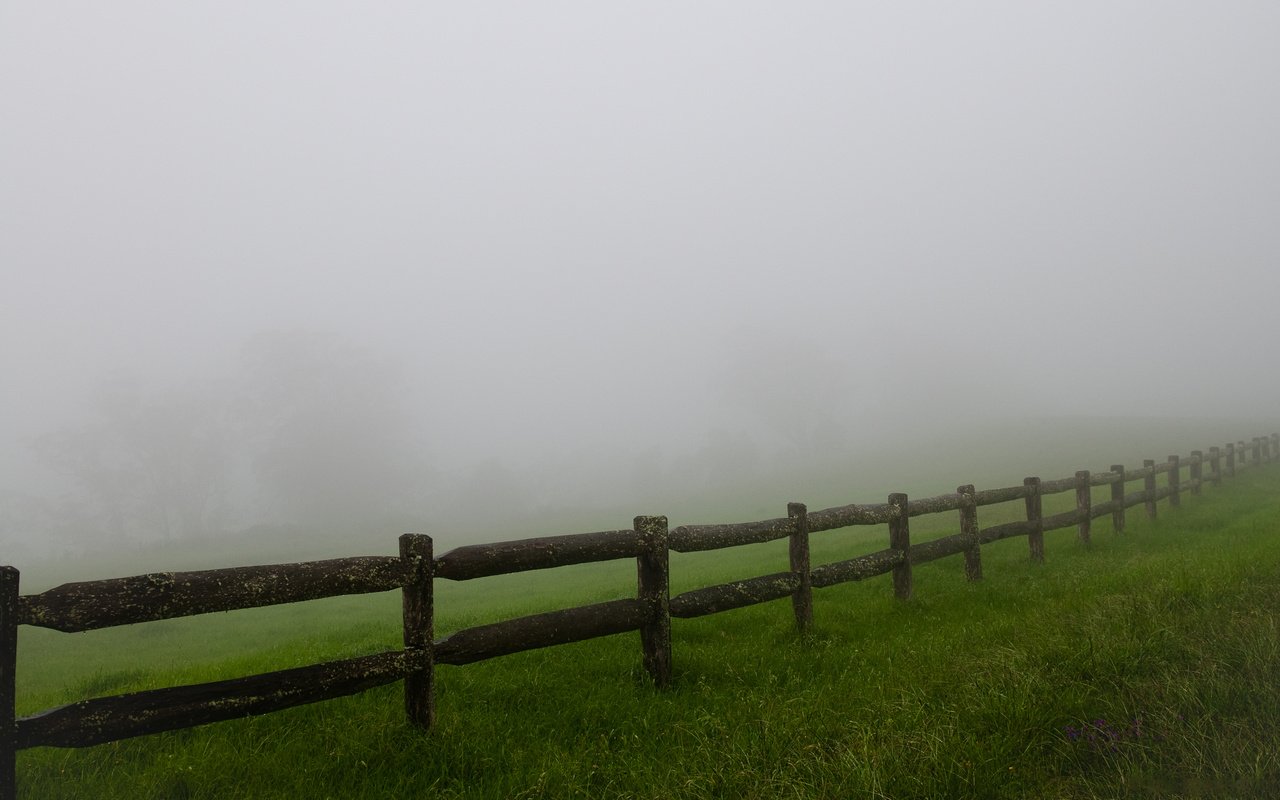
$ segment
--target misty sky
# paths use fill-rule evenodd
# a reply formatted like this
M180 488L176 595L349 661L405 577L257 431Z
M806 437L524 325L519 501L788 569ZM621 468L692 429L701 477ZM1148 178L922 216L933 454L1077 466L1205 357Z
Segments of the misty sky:
M396 375L426 459L438 470L495 459L522 467L594 450L686 452L713 435L768 438L828 416L853 432L944 419L956 408L1094 414L1110 398L1119 414L1275 416L1280 186L1280 5L1271 2L879 3L512 3L12 2L0 7L0 371L0 475L19 482L33 437L88 416L104 382L125 373L151 391L198 387L236 373L262 336L304 336L364 354Z

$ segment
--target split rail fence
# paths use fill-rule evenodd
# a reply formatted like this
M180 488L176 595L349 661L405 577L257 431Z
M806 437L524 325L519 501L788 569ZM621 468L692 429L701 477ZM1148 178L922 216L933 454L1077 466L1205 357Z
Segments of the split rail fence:
M981 545L1026 535L1032 561L1044 560L1044 532L1076 525L1080 541L1089 542L1092 519L1111 515L1115 532L1124 530L1126 509L1141 504L1153 519L1161 499L1177 508L1182 493L1199 494L1204 483L1216 485L1239 470L1280 459L1280 433L1159 462L1148 459L1140 470L1114 465L1106 472L1081 471L1061 479L1026 478L1020 486L980 490L969 484L950 494L914 500L895 492L883 504L854 504L810 512L802 503L789 503L786 517L738 524L686 525L670 530L664 516L637 516L631 529L462 546L436 557L429 535L401 535L398 556L365 556L300 563L154 574L65 584L37 594L19 595L19 570L0 566L0 800L15 798L15 751L40 746L80 747L271 712L348 695L403 679L405 708L410 723L426 730L434 721L434 669L437 664L462 665L517 652L638 630L644 667L658 687L672 679L671 618L692 618L789 597L801 632L812 624L812 590L890 573L896 598L912 596L912 566L961 553L969 580L982 578ZM75 632L208 613L397 589L403 594L403 649L228 680L87 699L17 719L15 678L19 624ZM433 630L433 582L439 579L460 580L623 558L637 560L637 597L542 613L465 629L436 641ZM669 552L705 551L783 539L790 538L789 570L669 595ZM849 526L888 524L888 548L821 566L810 565L809 536ZM959 533L917 544L910 542L909 518L958 511ZM980 528L978 507L1019 500L1025 501L1025 519ZM1048 516L1042 514L1043 497L1066 492L1075 492L1075 509ZM1110 486L1110 501L1092 503L1092 488ZM1142 490L1125 492L1132 481L1144 481Z

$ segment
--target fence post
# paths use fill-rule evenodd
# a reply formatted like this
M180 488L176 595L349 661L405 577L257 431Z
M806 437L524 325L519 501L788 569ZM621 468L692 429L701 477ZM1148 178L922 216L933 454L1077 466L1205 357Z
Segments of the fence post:
M788 503L787 510L788 516L795 520L795 531L790 535L789 551L791 572L798 578L798 587L792 596L792 600L797 626L801 634L809 631L812 625L813 610L812 606L811 565L807 516L807 508L804 503Z
M1117 478L1111 483L1111 500L1117 505L1112 514L1114 532L1123 532L1125 528L1125 509L1124 505L1125 489L1125 469L1123 465L1111 465L1110 471L1117 474Z
M1144 484L1145 492L1146 496L1145 505L1148 518L1153 520L1157 518L1155 461L1147 458L1144 462L1144 469L1149 469L1150 473L1146 476Z
M19 586L19 571L11 566L2 566L0 570L0 800L13 800L16 796L16 673Z
M965 485L957 487L957 492L967 497L968 502L962 505L960 509L960 532L971 544L964 550L965 558L965 573L968 581L982 580L982 570L977 508L974 497L976 492L974 485Z
M1041 481L1039 477L1025 477L1024 484L1028 493L1025 499L1027 521L1034 525L1028 535L1030 552L1030 558L1033 562L1040 563L1044 561L1044 547L1042 517L1042 506L1040 490Z
M1233 478L1235 475L1235 443L1226 443L1226 476Z
M1168 485L1170 490L1169 499L1169 504L1171 508L1180 506L1180 458L1176 455L1172 455L1167 458L1170 465L1168 476Z
M666 516L637 516L634 520L634 529L641 534L643 550L637 557L638 599L649 605L649 619L640 629L644 665L656 686L664 687L670 684L672 673L672 649L669 604L669 574L668 521Z
M1078 537L1081 542L1087 545L1091 543L1091 499L1090 470L1076 471L1076 507L1079 520L1078 525Z
M1221 451L1219 447L1213 446L1210 450L1211 482L1216 487L1221 486L1222 475L1221 470Z
M433 541L430 536L419 534L403 534L399 540L400 557L409 567L410 579L402 589L403 623L403 642L411 668L404 678L404 699L406 714L413 725L425 730L430 728L435 721L434 666L433 576L434 572Z
M1280 434L1274 433L1269 437L1271 442L1273 456L1280 457Z
M1261 463L1261 452L1260 441L1256 436L1252 441L1252 466L1259 466Z
M909 600L912 594L912 569L910 561L910 541L908 507L908 495L901 493L893 493L888 496L888 503L896 508L897 514L889 521L890 548L902 551L903 561L893 569L893 580L895 596L901 600Z
M1239 466L1242 468L1247 465L1249 456L1247 447L1243 440L1239 440L1237 443L1237 452L1239 456Z
M1190 470L1191 494L1196 496L1201 494L1202 472L1202 465L1204 458L1203 452L1199 450L1194 450L1191 454Z

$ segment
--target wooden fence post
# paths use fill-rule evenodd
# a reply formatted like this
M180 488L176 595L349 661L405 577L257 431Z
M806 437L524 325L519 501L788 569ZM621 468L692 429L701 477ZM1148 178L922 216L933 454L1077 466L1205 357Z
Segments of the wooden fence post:
M669 574L668 521L666 516L637 516L634 520L634 529L642 535L643 551L637 558L638 599L649 604L649 619L640 629L644 665L655 685L661 688L669 685L672 677L672 648L669 606Z
M1274 433L1269 437L1271 442L1273 456L1280 458L1280 434Z
M1124 474L1125 470L1124 465L1111 465L1110 471L1117 474L1117 478L1111 484L1111 500L1117 505L1112 514L1113 528L1115 532L1123 532L1125 528L1125 513L1124 500L1126 483Z
M1078 537L1081 542L1087 545L1091 543L1091 497L1092 489L1090 483L1090 470L1076 471L1076 507L1079 518L1078 527Z
M1190 470L1191 494L1194 496L1201 494L1202 474L1202 466L1204 458L1203 452L1199 450L1194 450L1191 454Z
M2 566L0 570L0 800L13 800L16 796L16 685L15 681L17 650L19 571L11 566Z
M812 625L813 610L812 606L811 563L809 547L809 535L806 504L801 503L789 503L787 507L788 516L795 520L796 529L790 536L789 551L791 572L798 578L798 586L792 597L793 607L798 628L801 633L809 631Z
M1256 436L1252 441L1252 466L1259 466L1261 463L1261 452L1260 441Z
M1169 498L1169 504L1171 508L1180 506L1180 458L1176 455L1172 455L1167 458L1170 466L1167 478L1170 491Z
M1249 457L1248 450L1244 441L1240 439L1237 443L1237 450L1239 457L1239 466L1242 467L1246 466Z
M415 668L407 672L404 681L404 700L406 713L411 723L424 730L430 729L435 719L434 674L434 654L433 583L434 569L433 542L430 536L419 534L403 534L399 540L400 558L408 563L411 579L402 589L403 623L403 641L407 657Z
M957 487L957 492L967 496L969 502L960 507L960 534L969 540L970 546L964 550L966 580L973 581L982 580L982 570L977 507L974 501L976 492L974 485L965 485Z
M900 600L909 600L912 594L912 569L910 561L910 541L908 507L908 496L903 493L893 493L888 496L888 503L896 507L897 513L889 522L890 548L901 551L903 556L903 561L893 569L893 580L895 596Z
M1216 487L1221 486L1222 477L1221 464L1221 451L1219 447L1213 446L1210 450L1211 482Z
M1028 493L1025 502L1027 521L1034 525L1028 535L1031 561L1038 563L1043 563L1045 557L1044 550L1042 515L1042 500L1040 492L1041 479L1037 477L1028 477L1023 480Z
M1150 469L1151 471L1145 479L1144 485L1146 497L1145 504L1147 515L1149 519L1156 519L1157 515L1156 492L1155 461L1147 458L1144 462L1144 469Z
M1235 443L1226 443L1226 476L1233 478L1235 475Z

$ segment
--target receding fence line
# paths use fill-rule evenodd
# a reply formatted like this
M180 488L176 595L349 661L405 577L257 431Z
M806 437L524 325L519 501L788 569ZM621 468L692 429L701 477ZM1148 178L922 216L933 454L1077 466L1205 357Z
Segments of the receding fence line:
M813 617L812 590L892 572L895 597L912 597L912 566L963 553L967 580L982 578L981 545L1016 536L1028 536L1030 560L1044 562L1044 532L1075 526L1079 542L1090 544L1092 519L1110 514L1115 532L1125 531L1125 509L1142 503L1153 520L1160 499L1177 508L1182 490L1198 496L1204 483L1204 451L1194 450L1186 461L1190 479L1181 481L1182 457L1173 454L1162 464L1147 459L1139 470L1112 465L1107 473L1076 472L1072 477L1046 481L1028 476L1021 486L981 490L963 484L954 493L914 500L895 492L883 504L853 504L810 512L804 503L788 503L787 517L746 523L681 526L669 531L666 516L636 516L632 529L547 537L465 546L434 557L431 536L401 535L398 556L365 556L299 563L144 575L66 584L32 595L19 595L19 570L0 566L0 800L15 797L15 751L36 746L79 747L277 711L403 680L405 713L411 724L426 730L435 720L434 672L436 664L462 665L511 653L638 630L644 667L659 688L672 682L671 617L694 618L790 596L798 630L809 631ZM15 681L18 624L75 632L208 613L395 589L403 593L403 649L234 679L87 699L17 719ZM434 640L434 580L461 580L633 557L637 566L637 597L536 614L461 630ZM670 595L669 553L712 550L783 539L789 539L789 570ZM813 567L809 548L811 534L852 526L887 524L890 536L885 550ZM1224 477L1280 458L1280 433L1210 448L1208 482L1219 487ZM959 533L913 545L910 534L910 517L951 512L959 512ZM978 507L1023 499L1026 519L979 528ZM1045 517L1043 496L1075 491L1075 509ZM1092 503L1092 487L1110 485L1110 501ZM1127 482L1143 480L1143 490L1125 493ZM1166 486L1157 487L1158 474L1167 474Z

